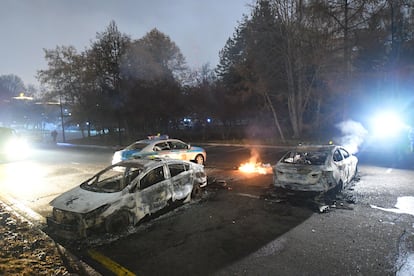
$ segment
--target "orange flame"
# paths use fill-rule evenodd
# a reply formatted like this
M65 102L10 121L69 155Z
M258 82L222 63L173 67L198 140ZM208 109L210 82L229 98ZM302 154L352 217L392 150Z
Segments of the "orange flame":
M257 151L253 149L251 153L251 157L249 161L250 162L243 163L239 166L238 170L245 173L254 173L265 174L272 173L272 169L270 165L268 164L263 164L257 161L259 158Z
M261 163L251 163L247 162L240 165L238 169L243 172L246 173L253 173L266 174L270 172L271 171L271 167L270 166L266 166Z

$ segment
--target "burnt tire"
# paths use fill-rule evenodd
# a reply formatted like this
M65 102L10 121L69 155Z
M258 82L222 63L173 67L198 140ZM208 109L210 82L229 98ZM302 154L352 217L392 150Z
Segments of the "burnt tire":
M340 181L335 189L336 189L337 192L339 192L343 191L344 187L343 183L341 182L343 181Z
M359 180L359 177L358 172L359 174L358 165L355 169L355 174L354 172L353 180Z
M339 183L327 193L332 196L336 196L336 194L338 194L342 192L344 188L343 182L342 181L339 181Z
M191 194L191 198L196 199L197 199L201 198L202 194L202 188L201 188L199 183L194 183L193 186Z
M124 212L120 212L113 215L108 218L105 223L105 228L108 233L120 233L126 230L130 223L128 213Z

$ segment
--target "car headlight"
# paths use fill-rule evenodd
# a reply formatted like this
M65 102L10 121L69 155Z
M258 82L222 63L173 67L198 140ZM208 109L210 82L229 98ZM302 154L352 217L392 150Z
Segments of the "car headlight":
M13 139L9 140L5 147L5 152L8 158L24 158L28 156L29 154L30 148L26 140L18 138L17 139Z
M85 219L89 219L92 218L97 217L103 213L103 212L109 208L110 204L106 204L90 212L85 214L84 217Z

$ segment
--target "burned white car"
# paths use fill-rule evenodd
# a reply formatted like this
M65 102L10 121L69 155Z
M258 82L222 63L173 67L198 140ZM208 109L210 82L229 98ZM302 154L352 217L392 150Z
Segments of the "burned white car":
M277 163L273 168L273 180L275 188L281 188L294 191L325 192L335 189L340 190L353 180L357 173L357 165L358 161L357 157L348 152L345 148L335 145L326 145L316 146L299 146L285 154Z
M147 159L139 159L124 161L106 168L78 186L56 197L50 204L53 208L52 215L46 218L49 229L58 236L66 238L85 237L94 232L120 232L130 225L134 225L144 218L174 203L185 203L190 201L191 197L200 192L200 188L207 185L207 178L203 166L188 161L158 158L153 160Z

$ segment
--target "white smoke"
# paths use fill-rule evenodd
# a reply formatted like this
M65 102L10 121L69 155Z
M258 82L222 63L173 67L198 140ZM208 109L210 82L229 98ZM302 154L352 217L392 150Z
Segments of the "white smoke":
M368 132L362 125L361 123L352 120L348 120L337 124L336 127L340 130L342 135L339 139L340 144L353 154L357 153L360 145L364 142L365 137L367 136Z

